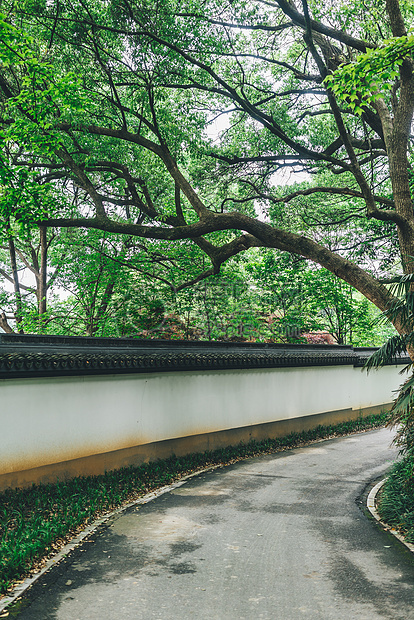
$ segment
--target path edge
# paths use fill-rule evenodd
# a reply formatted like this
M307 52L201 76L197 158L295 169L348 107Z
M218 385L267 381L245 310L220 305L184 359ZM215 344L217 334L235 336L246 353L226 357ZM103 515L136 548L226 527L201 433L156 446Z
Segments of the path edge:
M382 527L385 530L390 533L395 537L403 544L414 554L414 544L407 542L405 539L398 531L382 520L376 508L376 498L380 490L388 478L385 478L380 481L372 488L367 497L367 507L371 514Z
M139 505L146 504L162 495L183 485L190 479L206 472L209 472L222 466L221 464L209 466L195 472L186 475L170 485L164 486L118 508L97 519L88 525L65 545L61 549L61 550L48 560L40 571L33 575L26 578L15 586L10 594L0 598L0 618L9 616L2 613L11 605L24 595L27 590L39 579L46 573L52 569L61 561L67 557L73 550L79 546L99 528L104 525L110 520L130 508Z

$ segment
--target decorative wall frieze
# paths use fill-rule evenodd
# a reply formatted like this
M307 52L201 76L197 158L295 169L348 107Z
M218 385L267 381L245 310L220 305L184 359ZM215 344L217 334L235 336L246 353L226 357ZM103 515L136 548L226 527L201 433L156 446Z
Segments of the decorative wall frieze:
M363 367L368 358L375 349L332 345L294 345L286 344L180 341L97 338L0 334L0 379L51 376L68 376L112 374L213 370L224 370L295 367L351 365ZM390 363L403 364L410 362L408 357L400 357Z

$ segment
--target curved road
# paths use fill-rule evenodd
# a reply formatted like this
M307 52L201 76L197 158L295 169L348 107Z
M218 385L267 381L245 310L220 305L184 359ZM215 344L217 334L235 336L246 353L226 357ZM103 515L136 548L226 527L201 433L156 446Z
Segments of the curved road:
M414 619L414 555L364 515L360 508L362 495L367 483L382 476L396 455L390 448L391 434L386 429L322 442L299 449L247 460L225 468L202 474L145 505L130 509L112 519L110 523L32 588L24 599L21 613L12 616L24 620L188 620L251 620L260 618L273 620L322 619L342 620Z

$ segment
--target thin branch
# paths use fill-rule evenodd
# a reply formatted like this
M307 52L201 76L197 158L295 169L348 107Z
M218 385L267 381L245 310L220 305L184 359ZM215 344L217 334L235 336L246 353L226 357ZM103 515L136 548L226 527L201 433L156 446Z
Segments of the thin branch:
M360 198L364 198L363 193L349 188L318 186L302 190L298 190L285 196L279 198L269 197L273 202L283 202L287 203L298 196L305 196L317 193L325 193L337 195L342 195ZM378 196L374 195L374 199L379 203L394 208L394 201L385 197Z
M349 47L365 53L369 48L376 48L377 46L366 41L355 38L340 30L335 29L329 26L323 24L311 18L308 23L309 23L311 30L343 43ZM286 15L291 19L294 24L306 30L307 26L305 16L300 14L293 3L288 0L275 0L276 4L272 6L279 6L285 15Z

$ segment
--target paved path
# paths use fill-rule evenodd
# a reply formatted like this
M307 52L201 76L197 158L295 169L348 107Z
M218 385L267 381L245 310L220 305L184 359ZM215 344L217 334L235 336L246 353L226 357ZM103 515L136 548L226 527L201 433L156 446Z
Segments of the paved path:
M323 442L304 448L249 460L193 478L182 486L141 507L130 509L112 520L109 527L100 531L93 541L85 544L32 589L25 608L17 617L21 620L188 620L251 620L259 618L275 620L320 619L345 620L414 619L414 556L361 512L358 503L367 482L382 475L396 454L389 447L391 436L386 429Z

